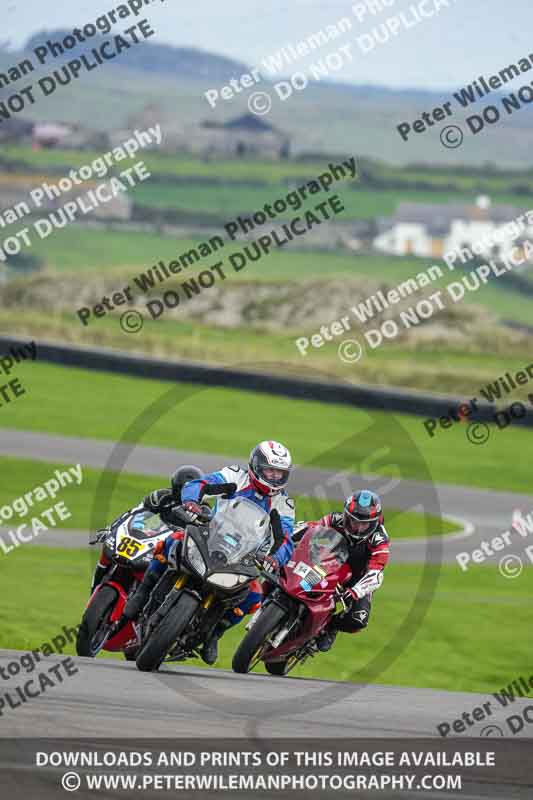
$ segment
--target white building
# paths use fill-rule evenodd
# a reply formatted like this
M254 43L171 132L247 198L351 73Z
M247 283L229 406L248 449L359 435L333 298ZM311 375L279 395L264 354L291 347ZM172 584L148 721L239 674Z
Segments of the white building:
M392 255L442 258L445 253L463 249L471 251L474 244L482 257L497 259L506 257L526 239L533 236L533 225L529 225L526 210L506 205L492 206L488 197L479 197L475 205L401 203L393 217L378 221L378 234L372 243L376 249ZM523 214L522 229L514 222ZM529 217L533 222L533 214Z

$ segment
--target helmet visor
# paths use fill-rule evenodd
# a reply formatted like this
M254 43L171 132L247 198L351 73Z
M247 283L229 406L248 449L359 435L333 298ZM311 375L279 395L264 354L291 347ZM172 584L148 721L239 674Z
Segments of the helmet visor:
M379 519L365 520L357 519L356 517L345 510L344 513L344 528L350 535L357 536L363 536L371 533L376 529L379 522Z
M260 466L257 472L258 478L272 488L282 488L287 484L289 477L289 471L268 465L269 466Z

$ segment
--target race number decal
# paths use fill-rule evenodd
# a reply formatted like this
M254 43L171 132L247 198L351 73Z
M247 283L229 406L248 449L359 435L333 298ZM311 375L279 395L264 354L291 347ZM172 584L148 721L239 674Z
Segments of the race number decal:
M311 567L304 562L300 561L294 570L295 574L302 578L300 585L306 592L310 591L319 583L324 579L327 573L319 566Z
M302 561L299 561L294 570L295 574L303 578L310 576L318 576L320 580L325 577L327 573L324 569L319 566L312 567Z
M129 536L123 536L117 547L117 552L124 557L129 559L133 559L137 557L141 551L145 550L146 545L142 544Z

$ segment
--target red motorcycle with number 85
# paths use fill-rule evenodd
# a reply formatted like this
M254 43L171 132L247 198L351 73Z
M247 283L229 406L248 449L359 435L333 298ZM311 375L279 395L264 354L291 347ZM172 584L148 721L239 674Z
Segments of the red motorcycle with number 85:
M106 640L111 624L120 618L129 596L143 579L144 574L153 556L153 552L159 542L164 542L173 531L159 516L151 511L141 508L122 515L107 528L101 530L91 544L103 544L103 553L110 566L104 578L91 595L83 615L77 638L77 655L95 657L101 649L112 652L123 651L127 660L135 659L140 643L137 628L133 622L129 623L113 637Z

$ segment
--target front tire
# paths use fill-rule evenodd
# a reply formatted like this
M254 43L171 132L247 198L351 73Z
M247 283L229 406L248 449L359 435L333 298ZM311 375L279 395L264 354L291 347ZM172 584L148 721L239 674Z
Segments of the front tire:
M141 671L153 671L158 669L165 657L171 646L187 627L198 608L199 604L198 599L184 592L151 634L141 649L136 659L137 668Z
M93 601L86 609L82 618L76 641L76 651L78 656L90 657L94 658L96 654L92 644L93 639L103 625L107 624L110 616L116 603L118 595L117 590L110 586L103 586L97 593Z
M234 655L232 662L232 668L234 672L244 674L248 673L251 668L259 650L263 647L267 639L280 625L288 612L273 602L266 606L253 626L242 640Z
M277 676L284 676L287 671L288 661L280 661L278 662L265 662L265 666L266 670L270 675Z

